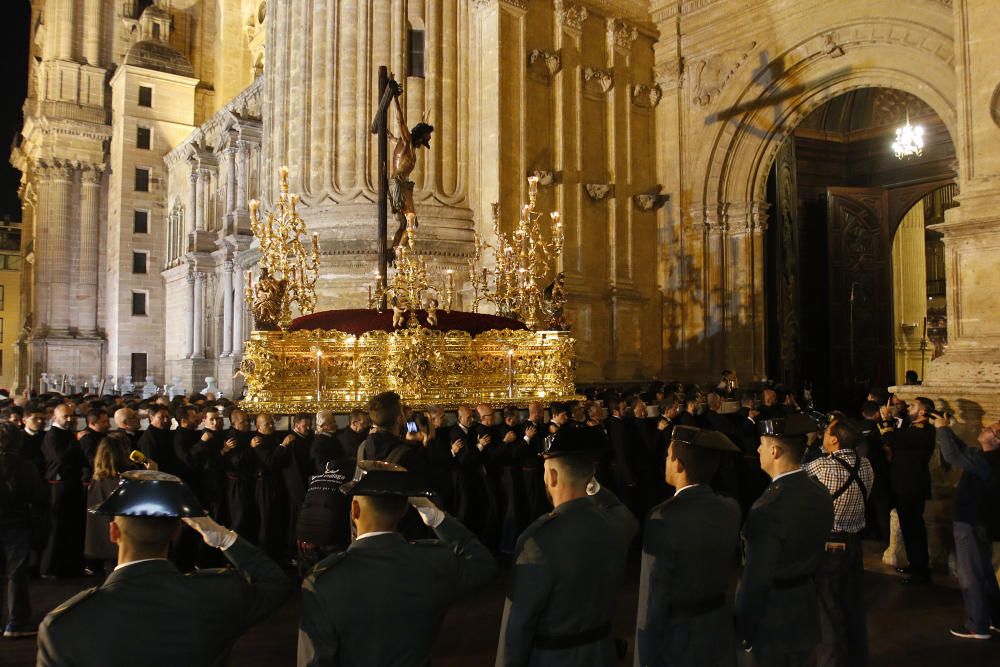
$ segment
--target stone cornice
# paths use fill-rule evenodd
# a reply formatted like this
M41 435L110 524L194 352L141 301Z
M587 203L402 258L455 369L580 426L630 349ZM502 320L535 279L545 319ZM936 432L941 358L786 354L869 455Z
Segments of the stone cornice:
M240 141L250 140L254 143L259 143L262 132L260 113L261 98L264 78L260 77L194 131L163 158L169 169L188 159L194 150L211 152L208 146L223 146L229 139L227 133L232 129L237 129Z

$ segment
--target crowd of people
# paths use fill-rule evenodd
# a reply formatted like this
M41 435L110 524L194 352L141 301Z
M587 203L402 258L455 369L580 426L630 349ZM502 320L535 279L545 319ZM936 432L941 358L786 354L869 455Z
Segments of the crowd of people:
M0 422L0 541L8 581L5 637L34 636L28 590L29 571L41 577L113 576L136 529L119 514L86 512L109 502L139 470L183 481L211 521L191 531L158 532L176 572L187 573L239 562L216 542L239 543L252 562L256 551L305 578L299 664L425 664L444 608L494 576L497 561L511 565L511 582L497 650L497 665L613 664L619 647L610 635L611 619L632 539L641 533L642 560L635 644L636 665L732 664L741 646L759 665L802 664L815 651L821 665L867 665L861 538L866 535L888 544L890 508L897 509L908 561L903 582L920 585L931 581L923 508L930 495L929 463L937 442L944 460L963 470L955 505L955 541L968 618L952 635L987 640L1000 624L1000 597L989 559L1000 495L1000 423L983 428L979 449L969 449L950 431L949 418L923 397L907 403L873 390L857 415L818 412L793 394L767 385L743 391L728 371L713 388L658 382L631 391L586 391L587 400L495 410L491 405L411 411L393 394L379 395L364 409L339 417L330 411L289 417L282 432L270 414L249 415L231 402L202 395L152 398L43 395L7 401ZM385 647L364 630L365 613L386 618L380 595L405 601L400 612L429 614L411 638ZM355 585L370 602L341 615L335 608ZM377 543L396 564L392 574L380 570L385 559L364 560ZM743 565L735 598L730 589L740 559ZM281 603L273 580L268 599ZM202 520L179 511L166 517ZM445 544L443 551L408 546Z

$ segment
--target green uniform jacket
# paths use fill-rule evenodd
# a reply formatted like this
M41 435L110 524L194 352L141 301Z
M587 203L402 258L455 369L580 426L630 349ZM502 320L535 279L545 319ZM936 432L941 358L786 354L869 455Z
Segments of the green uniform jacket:
M772 482L752 507L743 529L744 569L735 604L737 639L749 642L755 653L768 656L809 651L819 640L818 599L813 575L817 572L824 556L824 548L832 529L834 513L830 493L823 485L803 472L795 472Z
M595 495L569 501L533 522L520 536L515 549L515 560L501 627L496 666L594 667L611 666L618 662L613 639L609 634L588 643L571 648L554 649L537 646L538 642L577 636L609 625L615 613L630 544L638 530L638 522L628 509L608 490L602 489Z
M435 639L447 608L457 599L488 583L496 573L496 562L487 549L457 520L447 517L434 531L439 539L408 542L397 531L356 540L346 551L321 561L303 583L303 601L298 650L298 665L313 667L422 667L428 664Z
M101 586L81 593L48 614L39 629L37 666L110 667L193 667L225 664L231 646L247 629L264 618L281 605L291 592L291 583L279 566L241 537L224 553L235 569L204 570L186 576L167 560L145 561L114 571Z
M717 495L709 485L698 485L684 490L651 510L645 525L637 617L635 667L688 666L720 667L736 663L731 602L727 590L738 561L741 514L739 505L732 499Z

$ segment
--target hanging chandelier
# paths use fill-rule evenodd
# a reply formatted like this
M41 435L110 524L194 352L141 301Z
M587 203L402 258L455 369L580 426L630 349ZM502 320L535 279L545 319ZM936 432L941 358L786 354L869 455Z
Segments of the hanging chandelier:
M924 146L924 141L923 137L924 131L923 127L919 125L913 126L910 122L907 112L906 124L896 129L896 138L892 145L892 148L897 159L903 159L922 155L922 150Z

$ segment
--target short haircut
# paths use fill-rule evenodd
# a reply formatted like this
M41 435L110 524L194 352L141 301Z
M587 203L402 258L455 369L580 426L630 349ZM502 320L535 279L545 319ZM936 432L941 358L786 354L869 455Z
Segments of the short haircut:
M390 428L394 426L403 413L403 409L400 396L394 392L383 392L372 398L368 405L368 409L369 415L373 424L380 428Z
M377 496L356 496L366 510L379 518L381 522L391 522L394 524L398 523L406 513L408 508L408 500L406 497L393 495Z
M788 453L794 462L801 462L807 448L808 440L807 436L803 435L790 436L786 435L778 435L774 436L762 436L762 438L769 438L777 442L780 447L787 453Z
M355 423L368 417L369 416L367 411L360 409L355 409L350 412L349 423Z
M515 417L519 415L519 411L517 407L509 405L503 408L503 417L506 421L506 419Z
M566 403L560 402L553 402L550 407L550 411L553 417L559 414L569 413L570 409L570 405Z
M122 534L123 538L130 544L139 555L146 555L163 552L168 549L180 524L180 519L172 517L138 517L116 516L114 520Z
M720 457L720 451L696 446L674 439L670 444L670 450L674 458L682 463L689 483L694 484L709 483L714 476L718 468Z
M925 397L917 397L913 400L918 404L928 413L934 412L936 409L935 405L932 399Z
M838 414L830 426L831 435L835 436L838 440L840 447L844 448L855 449L860 439L860 434L851 424L846 421Z
M196 419L199 411L197 407L190 405L182 405L176 411L175 416L178 422L183 420L191 423L193 414Z
M91 408L86 415L86 421L88 425L97 423L104 417L108 417L108 411L103 408Z
M294 416L292 420L293 425L300 423L304 421L308 422L311 418L311 415L303 413L299 413Z
M561 456L548 458L550 464L558 469L560 474L565 476L571 485L585 485L594 477L596 469L594 460L587 455L575 454L569 454Z
M332 410L322 409L317 412L315 416L315 424L317 428L328 421L333 420L335 425L335 415Z
M879 416L880 410L880 405L873 401L866 401L862 404L861 415L867 419L873 419Z

